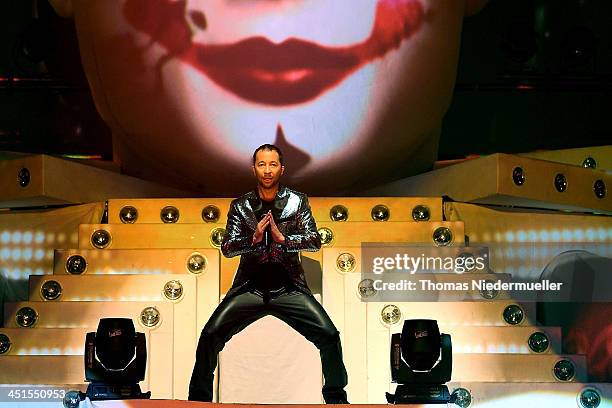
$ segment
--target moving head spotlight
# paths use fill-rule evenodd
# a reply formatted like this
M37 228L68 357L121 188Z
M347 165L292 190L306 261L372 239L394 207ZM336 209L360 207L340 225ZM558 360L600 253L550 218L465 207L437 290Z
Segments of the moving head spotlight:
M452 363L452 347L450 334L440 334L436 320L420 320L406 320L403 326L402 333L392 334L390 355L392 381L398 383L395 394L385 393L388 403L403 404L411 403L440 404L450 403L450 397L448 389L444 384L451 379Z
M96 332L87 333L85 347L85 373L86 381L90 382L85 395L93 400L130 399L150 399L151 392L142 393L138 383L144 379L146 366L146 339L144 333L136 333L134 325L131 319L121 318L104 318L100 321Z

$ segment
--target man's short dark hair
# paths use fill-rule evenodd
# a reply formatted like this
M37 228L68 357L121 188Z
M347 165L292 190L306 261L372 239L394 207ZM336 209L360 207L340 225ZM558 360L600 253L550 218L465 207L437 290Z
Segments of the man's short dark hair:
M253 159L253 165L255 165L256 158L256 154L260 151L265 150L272 151L276 151L279 157L279 161L282 167L284 164L283 155L280 149L276 146L272 144L264 144L260 146L254 151L252 161Z

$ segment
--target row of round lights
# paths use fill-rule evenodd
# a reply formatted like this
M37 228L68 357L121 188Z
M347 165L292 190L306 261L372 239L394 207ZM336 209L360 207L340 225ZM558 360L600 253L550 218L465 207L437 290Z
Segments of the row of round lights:
M568 185L567 177L561 173L557 173L554 178L553 182L555 189L559 192L566 192ZM526 175L524 169L521 167L514 167L512 174L512 178L515 185L520 186L524 185L526 181ZM593 184L593 192L597 198L602 199L606 196L607 192L605 182L601 179L596 179Z
M38 320L39 315L32 307L26 306L18 310L15 315L15 320L18 326L24 328L30 328L34 326ZM140 314L139 319L143 326L150 328L158 326L161 321L161 315L158 309L152 305L143 309ZM177 281L172 281L171 291L173 295L182 296L182 285ZM176 283L180 284L180 289L177 289ZM8 345L10 348L10 340L8 340ZM3 344L7 345L6 340ZM163 291L166 292L166 286ZM0 338L1 341L4 338ZM8 338L5 334L4 336Z
M437 227L434 231L432 235L432 239L433 243L437 246L447 246L451 244L453 240L453 234L451 230L447 227ZM331 228L326 227L322 227L317 230L321 238L321 242L324 247L331 246L333 242L335 237L333 232Z
M453 232L447 227L437 227L432 234L432 240L436 246L447 246L451 244L453 240ZM109 232L103 229L98 229L92 233L91 240L92 245L96 248L101 249L107 248L110 245L112 238ZM210 240L213 247L220 248L222 243L223 237L225 233L225 229L221 227L216 227L211 231ZM323 246L330 246L334 239L334 233L329 227L322 227L317 230L321 238L321 242Z
M160 218L163 223L177 223L180 217L180 211L174 206L164 206L160 212ZM120 209L119 217L122 223L128 224L132 224L136 222L138 218L138 210L133 206L125 206ZM220 211L218 207L213 205L209 205L203 208L201 215L203 221L209 223L217 223L220 217Z
M523 321L525 316L522 308L518 305L514 304L510 304L503 310L503 318L506 323L512 326L519 325ZM384 324L391 326L399 323L402 315L399 307L392 304L387 304L381 311L381 319Z
M332 207L329 213L330 219L335 222L339 222L348 221L349 217L349 211L347 207L339 204ZM371 209L371 217L373 221L388 221L391 216L390 209L386 206L382 204L378 204ZM413 208L411 215L414 221L428 221L430 218L430 211L428 207L423 205L418 205Z
M79 254L75 254L70 256L69 256L65 264L65 268L68 273L72 275L80 275L86 272L88 264L85 258ZM206 268L207 264L207 260L205 256L197 252L195 252L188 257L186 264L188 271L196 275L202 273Z
M591 387L587 387L580 391L577 399L581 408L598 408L602 400L600 391L598 389ZM453 390L451 394L451 402L455 405L461 408L468 408L472 402L472 395L468 389L459 387ZM569 360L560 360L564 362Z
M160 218L163 223L177 223L180 217L180 211L174 206L164 206L160 212ZM138 218L138 210L133 206L125 206L120 209L119 216L122 223L128 224L132 224L136 222ZM219 221L220 215L220 211L218 207L213 205L207 205L202 211L201 216L203 221L209 223L215 223ZM388 221L390 218L390 208L380 203L372 208L371 213L372 220L377 221ZM348 208L342 205L335 205L330 210L329 216L332 221L346 221L350 218ZM428 207L423 205L418 205L413 208L411 215L414 221L428 221L430 218L430 211Z
M63 288L59 282L55 280L46 280L41 286L40 292L43 299L47 301L54 301L59 299L63 292ZM166 283L162 291L163 295L169 300L176 301L183 297L183 286L179 280L171 280Z

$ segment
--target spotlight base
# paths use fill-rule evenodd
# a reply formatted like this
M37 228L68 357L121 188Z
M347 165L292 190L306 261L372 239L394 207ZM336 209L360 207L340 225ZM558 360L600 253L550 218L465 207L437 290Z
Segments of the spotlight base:
M448 404L451 399L449 391L446 385L438 384L399 384L395 394L386 393L386 398L388 403L397 404Z
M113 400L136 399L150 399L151 392L142 393L139 384L112 384L101 382L93 382L88 385L86 395L91 401L98 400Z

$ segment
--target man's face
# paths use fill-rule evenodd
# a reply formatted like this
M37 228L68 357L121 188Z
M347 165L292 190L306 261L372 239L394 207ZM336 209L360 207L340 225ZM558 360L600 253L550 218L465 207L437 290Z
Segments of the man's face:
M425 169L435 160L438 132L453 89L465 1L453 0L92 0L72 2L82 58L96 105L113 132L113 151L126 173L208 193L231 196L250 187L252 180L244 166L257 146L267 143L278 145L293 167L286 183L311 194L323 195L365 187Z
M263 149L257 152L254 166L253 167L253 172L260 186L267 189L274 187L278 184L281 176L284 172L284 166L281 165L277 151Z

